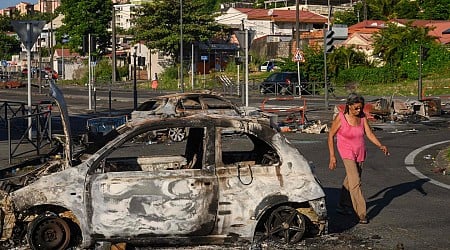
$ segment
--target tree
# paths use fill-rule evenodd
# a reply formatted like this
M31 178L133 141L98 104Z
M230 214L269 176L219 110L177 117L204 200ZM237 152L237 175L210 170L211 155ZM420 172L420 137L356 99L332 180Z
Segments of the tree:
M400 0L394 7L394 12L393 16L397 18L410 19L414 19L418 18L418 14L420 10L420 9L419 5L417 1L404 0Z
M19 40L12 36L8 36L5 32L1 31L0 32L0 60L9 60L13 54L17 54L21 51L20 42Z
M63 24L56 33L56 37L57 41L61 41L61 38L66 35L70 38L67 46L71 48L79 51L83 43L83 37L88 37L89 33L96 38L97 44L97 52L100 54L104 54L111 43L111 35L108 31L112 17L112 0L62 0L61 5L57 10L64 15Z
M437 20L449 20L450 18L450 0L420 0L419 4L422 8L422 10L418 15L420 19Z
M179 63L180 29L180 1L176 0L156 0L149 3L145 4L139 9L137 17L134 21L135 27L131 29L136 41L142 41L151 49L157 49L164 52L168 55L172 56ZM225 35L223 27L215 22L214 17L214 10L210 8L206 9L205 6L213 6L212 2L217 2L210 0L192 0L183 2L183 43L187 45L196 42L208 42L215 38Z
M374 54L381 55L382 59L388 64L392 66L398 66L405 57L414 47L413 45L421 44L424 45L428 45L433 43L434 39L428 35L429 28L424 27L413 27L409 24L405 26L401 26L392 23L388 23L387 27L374 35Z

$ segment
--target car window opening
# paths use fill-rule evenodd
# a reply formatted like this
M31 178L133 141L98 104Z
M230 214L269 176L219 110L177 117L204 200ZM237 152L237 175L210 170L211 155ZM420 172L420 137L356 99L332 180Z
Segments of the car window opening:
M268 144L254 135L246 133L231 133L228 131L222 131L222 161L224 165L250 165L248 166L259 165L266 166L278 164L280 163L280 159L275 149L274 149Z
M142 171L155 171L166 170L189 169L202 169L203 165L204 146L205 134L205 128L180 128L173 130L187 135L180 137L182 141L174 141L169 136L169 129L162 129L147 131L134 137L123 144L108 155L104 160L100 167L99 171L104 173L111 172ZM171 150L166 150L168 146Z

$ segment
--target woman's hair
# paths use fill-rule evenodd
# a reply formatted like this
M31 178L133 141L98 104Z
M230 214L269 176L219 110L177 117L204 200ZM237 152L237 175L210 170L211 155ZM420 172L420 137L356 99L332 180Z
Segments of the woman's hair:
M365 102L364 97L356 93L350 93L347 98L345 109L344 113L346 114L349 113L349 106L354 104L357 103L361 103L363 108L365 104Z

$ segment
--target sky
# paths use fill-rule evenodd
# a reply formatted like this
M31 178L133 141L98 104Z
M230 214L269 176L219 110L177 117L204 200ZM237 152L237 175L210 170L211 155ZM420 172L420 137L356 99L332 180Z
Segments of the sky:
M32 4L36 4L37 2L37 0L0 0L0 9L3 9L9 7L14 6L19 3L22 2L27 2Z

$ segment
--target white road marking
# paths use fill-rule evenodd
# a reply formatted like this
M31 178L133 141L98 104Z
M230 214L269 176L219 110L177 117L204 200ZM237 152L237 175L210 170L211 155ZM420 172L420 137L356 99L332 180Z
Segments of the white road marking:
M427 145L424 146L417 149L416 149L406 156L405 161L405 165L414 165L414 160L417 155L422 151L431 147L441 144L446 143L450 143L450 140L445 140L447 141L443 141ZM436 185L450 190L450 185L448 185L430 178L426 176L417 170L415 167L411 166L406 166L407 170L414 175L421 179L429 179L431 184L432 183Z

